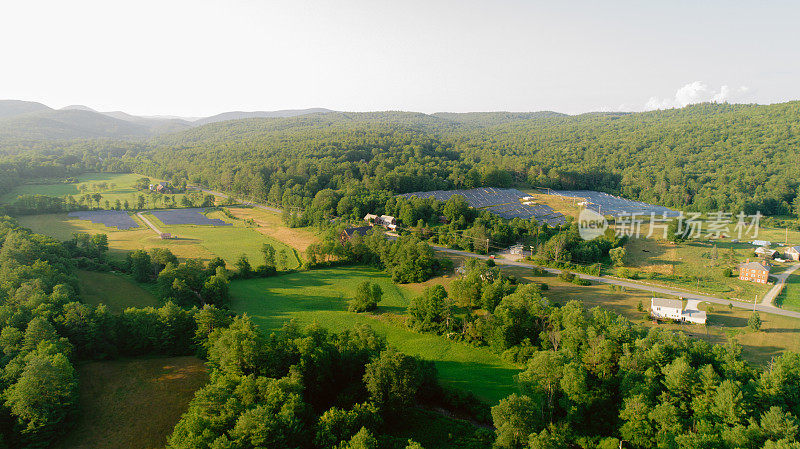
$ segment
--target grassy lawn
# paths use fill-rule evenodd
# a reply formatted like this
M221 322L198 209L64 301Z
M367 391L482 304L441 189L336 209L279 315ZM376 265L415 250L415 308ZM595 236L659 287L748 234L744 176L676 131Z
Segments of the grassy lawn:
M800 311L800 275L795 272L787 278L783 290L779 295L776 300L778 306L787 310Z
M332 330L350 329L357 324L368 324L378 333L386 337L389 344L408 354L434 361L444 384L471 391L488 402L493 404L515 391L514 375L518 372L518 368L503 361L495 354L484 348L478 348L434 335L417 333L409 330L403 325L398 315L404 312L416 289L396 285L383 273L374 269L362 267L343 267L294 273L270 278L233 282L231 286L232 308L238 313L246 313L266 331L278 328L288 320L295 319L302 324L317 323ZM363 280L371 280L379 283L385 292L378 315L346 312L346 302L354 293L356 285Z
M13 201L17 196L25 194L38 194L50 196L63 197L67 195L73 195L77 201L81 195L98 193L102 195L101 206L107 199L113 205L117 199L123 203L127 200L132 208L136 203L136 199L140 193L132 187L136 180L145 176L136 174L102 173L89 173L77 176L78 182L69 184L57 182L49 184L22 184L4 196L0 199L5 202ZM168 195L179 203L184 194ZM150 178L153 184L165 180ZM105 188L101 188L100 183L106 183Z
M101 224L94 224L88 221L70 217L65 214L47 214L43 215L33 215L18 217L19 223L37 233L48 235L60 240L69 240L75 232L82 232L93 234L103 233L108 235L109 247L109 257L122 261L128 252L139 249L167 248L181 259L198 258L205 260L211 260L215 255L200 244L198 239L185 238L166 240L161 239L133 214L133 219L140 224L139 228L123 231L107 227Z
M186 409L196 390L206 384L208 377L204 363L195 357L186 357L130 359L83 363L78 366L80 380L79 403L80 412L74 428L52 447L56 449L100 448L109 449L159 449L165 446L167 437Z
M261 209L249 207L228 207L227 209L235 216L246 220L251 218L257 225L256 231L282 242L303 254L310 244L319 242L320 238L312 228L289 228L283 222L280 215Z
M81 286L81 297L83 302L93 306L105 304L112 313L119 313L130 307L158 307L162 304L153 294L128 278L119 274L87 271L81 271L76 272Z
M760 300L771 286L740 280L736 277L725 277L722 272L726 267L732 269L735 276L739 264L749 259L753 261L757 259L754 253L755 247L748 243L733 243L727 239L715 241L689 241L677 244L651 238L631 238L625 246L627 251L626 266L634 269L644 274L651 273L668 276L673 274L681 278L673 280L655 279L648 281L706 293L716 296L752 302L757 295ZM778 273L791 264L774 262L773 273Z
M270 244L278 251L285 250L287 257L287 269L293 269L299 267L301 262L298 258L293 248L282 242L261 233L241 220L233 220L227 217L220 211L213 211L206 214L209 218L222 220L232 224L231 226L172 225L166 226L151 214L146 215L148 219L161 230L177 236L176 241L188 240L196 242L210 253L223 258L230 266L243 254L247 256L250 262L254 267L263 263L263 256L261 252L261 244L266 243Z

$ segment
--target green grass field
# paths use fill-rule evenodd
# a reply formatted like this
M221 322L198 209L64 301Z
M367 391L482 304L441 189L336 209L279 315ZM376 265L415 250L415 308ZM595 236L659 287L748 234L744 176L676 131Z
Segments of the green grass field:
M105 208L104 204L107 199L113 207L116 199L123 203L128 200L130 207L135 207L137 196L142 193L137 191L132 187L136 180L145 176L136 174L102 173L90 173L77 176L78 182L72 183L55 182L48 184L22 184L0 198L4 202L10 202L20 195L27 194L37 194L60 197L71 195L78 199L81 195L98 193L102 196L101 207ZM179 203L184 194L168 195ZM163 180L151 178L152 184ZM151 206L149 195L144 195L148 200L147 206ZM100 186L105 182L105 187Z
M167 232L177 236L177 241L187 239L196 242L210 253L223 258L230 266L243 254L247 256L252 266L256 266L263 263L263 257L261 249L263 243L271 244L277 251L284 250L287 255L287 266L280 268L293 269L299 267L301 262L293 248L271 237L261 233L241 220L230 219L220 211L213 211L206 214L209 218L222 220L232 224L231 226L165 225L151 214L146 215L148 219L162 231Z
M232 308L238 313L246 313L266 331L274 330L292 318L303 324L317 323L332 330L350 329L357 324L368 324L378 333L386 337L389 344L408 354L434 361L444 384L470 391L492 404L516 391L514 376L520 369L501 360L499 356L484 348L478 348L431 334L422 334L408 330L396 316L404 312L415 290L393 284L385 274L372 268L358 267L343 267L294 273L268 278L233 282L231 286ZM371 280L379 283L385 292L383 301L379 304L379 315L346 312L346 301L352 297L356 286L361 280Z
M776 299L776 303L782 308L795 311L800 311L800 275L795 272L787 278L783 290Z
M196 390L205 385L208 379L207 368L201 359L188 357L124 359L119 360L81 363L77 368L80 380L79 401L79 413L74 426L67 434L53 445L53 449L127 449L131 448L150 449L160 449L165 447L166 439L186 409Z
M88 271L81 270L77 272L81 288L81 298L83 302L93 306L105 304L112 313L119 313L130 307L136 307L140 308L149 306L158 307L162 304L152 293L127 277L118 274Z

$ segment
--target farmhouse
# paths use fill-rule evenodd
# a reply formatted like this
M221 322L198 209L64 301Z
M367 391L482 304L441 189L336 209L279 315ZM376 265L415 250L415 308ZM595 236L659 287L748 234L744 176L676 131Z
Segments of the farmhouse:
M739 279L749 281L765 284L768 282L769 275L771 267L768 263L758 261L752 262L749 261L739 266Z
M650 312L653 317L657 319L668 319L680 322L687 322L697 324L706 324L707 318L706 312L693 308L689 308L683 309L683 301L679 299L654 298L651 299L651 308Z
M383 226L388 229L394 230L396 229L397 221L395 217L387 215L381 215L379 218L379 223Z
M171 188L170 184L167 182L160 182L156 184L151 184L149 187L151 191L162 193L170 193L172 189Z
M356 235L365 236L371 228L370 226L362 226L358 227L345 228L340 235L340 240L343 244L348 241L352 239Z
M655 298L655 297L651 299L651 315L656 318L665 318L680 321L683 308L683 301L675 299Z
M785 251L785 255L788 259L796 261L800 261L800 246L793 246L789 248Z
M755 249L755 255L766 259L774 259L778 252L767 247L760 247Z
M363 220L373 225L379 225L384 227L388 229L395 230L396 228L397 221L395 217L387 215L381 215L380 217L374 214L369 213L364 216Z

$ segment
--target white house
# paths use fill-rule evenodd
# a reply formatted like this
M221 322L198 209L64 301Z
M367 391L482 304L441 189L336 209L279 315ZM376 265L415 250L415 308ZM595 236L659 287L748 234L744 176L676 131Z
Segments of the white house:
M792 260L796 261L800 261L800 246L793 246L788 248L785 252L786 257Z
M760 240L754 240L753 242L752 240L752 245L756 246L765 247L771 246L771 242L770 241Z
M654 298L651 299L651 315L655 318L669 319L680 322L687 322L697 324L706 324L707 318L706 312L697 309L697 301L690 301L685 310L683 308L683 301L679 299Z
M657 318L666 318L680 321L683 308L683 303L681 300L661 298L654 298L651 299L651 315Z
M768 247L764 246L755 249L755 255L761 257L768 259L772 259L776 256L777 252L776 250L773 250Z

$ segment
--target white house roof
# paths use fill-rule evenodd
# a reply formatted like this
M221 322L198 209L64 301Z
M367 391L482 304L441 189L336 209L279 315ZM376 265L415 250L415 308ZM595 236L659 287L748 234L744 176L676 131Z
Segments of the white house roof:
M770 241L758 240L754 240L752 243L752 245L757 246L770 246L771 244L771 242Z
M800 246L792 246L787 249L787 252L798 253L800 253Z
M660 307L665 307L677 309L681 310L683 308L683 304L682 300L661 298L655 298L655 297L651 299L651 306Z
M778 251L765 247L760 247L756 249L755 252L759 254L765 254L772 255L776 253Z

